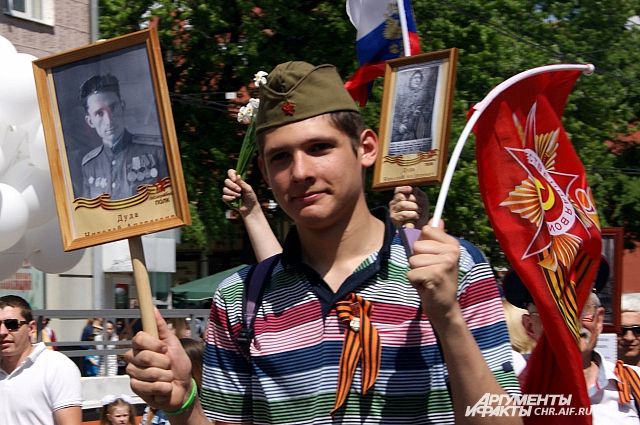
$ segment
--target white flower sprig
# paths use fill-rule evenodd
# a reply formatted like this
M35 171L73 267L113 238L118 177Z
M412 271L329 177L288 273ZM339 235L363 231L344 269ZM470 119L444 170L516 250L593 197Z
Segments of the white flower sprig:
M238 122L249 125L245 134L241 147L236 167L236 171L241 178L245 179L250 164L256 149L256 144L255 140L256 134L256 118L259 107L259 99L255 98L251 98L248 103L240 108L237 117ZM257 87L267 84L267 73L263 71L258 71L254 77L254 82Z
M251 98L248 103L240 108L237 117L238 122L245 124L250 124L253 118L257 114L257 110L259 107L259 98Z
M260 87L260 85L266 85L267 83L266 77L268 76L268 73L264 71L258 71L254 76L254 83L256 87Z

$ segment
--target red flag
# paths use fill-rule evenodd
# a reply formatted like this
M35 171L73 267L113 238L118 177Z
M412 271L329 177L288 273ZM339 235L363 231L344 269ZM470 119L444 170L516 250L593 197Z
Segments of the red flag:
M544 327L544 333L529 361L528 372L521 389L528 394L560 394L571 397L570 407L577 408L571 416L532 416L524 419L528 423L590 424L592 419L588 415L576 416L579 408L588 408L590 402L586 391L579 345L580 312L589 295L601 256L601 243L599 223L591 192L586 180L584 168L562 126L561 117L568 97L581 71L551 69L545 73L529 72L497 94L485 107L473 130L476 135L478 175L482 198L496 236L509 261L532 295ZM561 407L555 402L556 415Z

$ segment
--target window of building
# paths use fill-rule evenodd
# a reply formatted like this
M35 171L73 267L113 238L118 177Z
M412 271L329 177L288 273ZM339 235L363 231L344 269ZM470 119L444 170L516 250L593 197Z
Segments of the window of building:
M4 12L12 16L33 21L52 26L54 25L54 0L7 0L7 10Z

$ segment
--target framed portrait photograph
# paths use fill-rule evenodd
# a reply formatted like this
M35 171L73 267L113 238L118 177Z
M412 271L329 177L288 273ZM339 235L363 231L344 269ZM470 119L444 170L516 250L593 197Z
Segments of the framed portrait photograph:
M380 150L375 166L373 182L373 189L384 189L402 185L412 185L435 184L441 181L445 172L457 60L457 48L444 50L386 61L385 79L380 124Z
M609 275L608 280L603 289L598 292L598 296L605 310L603 332L616 332L620 329L621 313L622 273L623 240L624 232L622 227L601 228L602 242L602 254L609 265Z
M36 86L57 208L65 251L78 249L190 224L187 196L157 33L155 27L33 61Z

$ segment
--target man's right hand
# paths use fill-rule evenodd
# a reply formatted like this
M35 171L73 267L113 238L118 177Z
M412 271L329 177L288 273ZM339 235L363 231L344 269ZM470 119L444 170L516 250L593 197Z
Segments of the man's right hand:
M179 409L187 398L191 384L191 362L179 340L169 328L158 310L154 309L158 329L159 339L143 331L136 334L132 341L132 349L125 354L125 359L128 363L126 370L130 378L130 384L133 391L152 407L166 411L173 411Z

